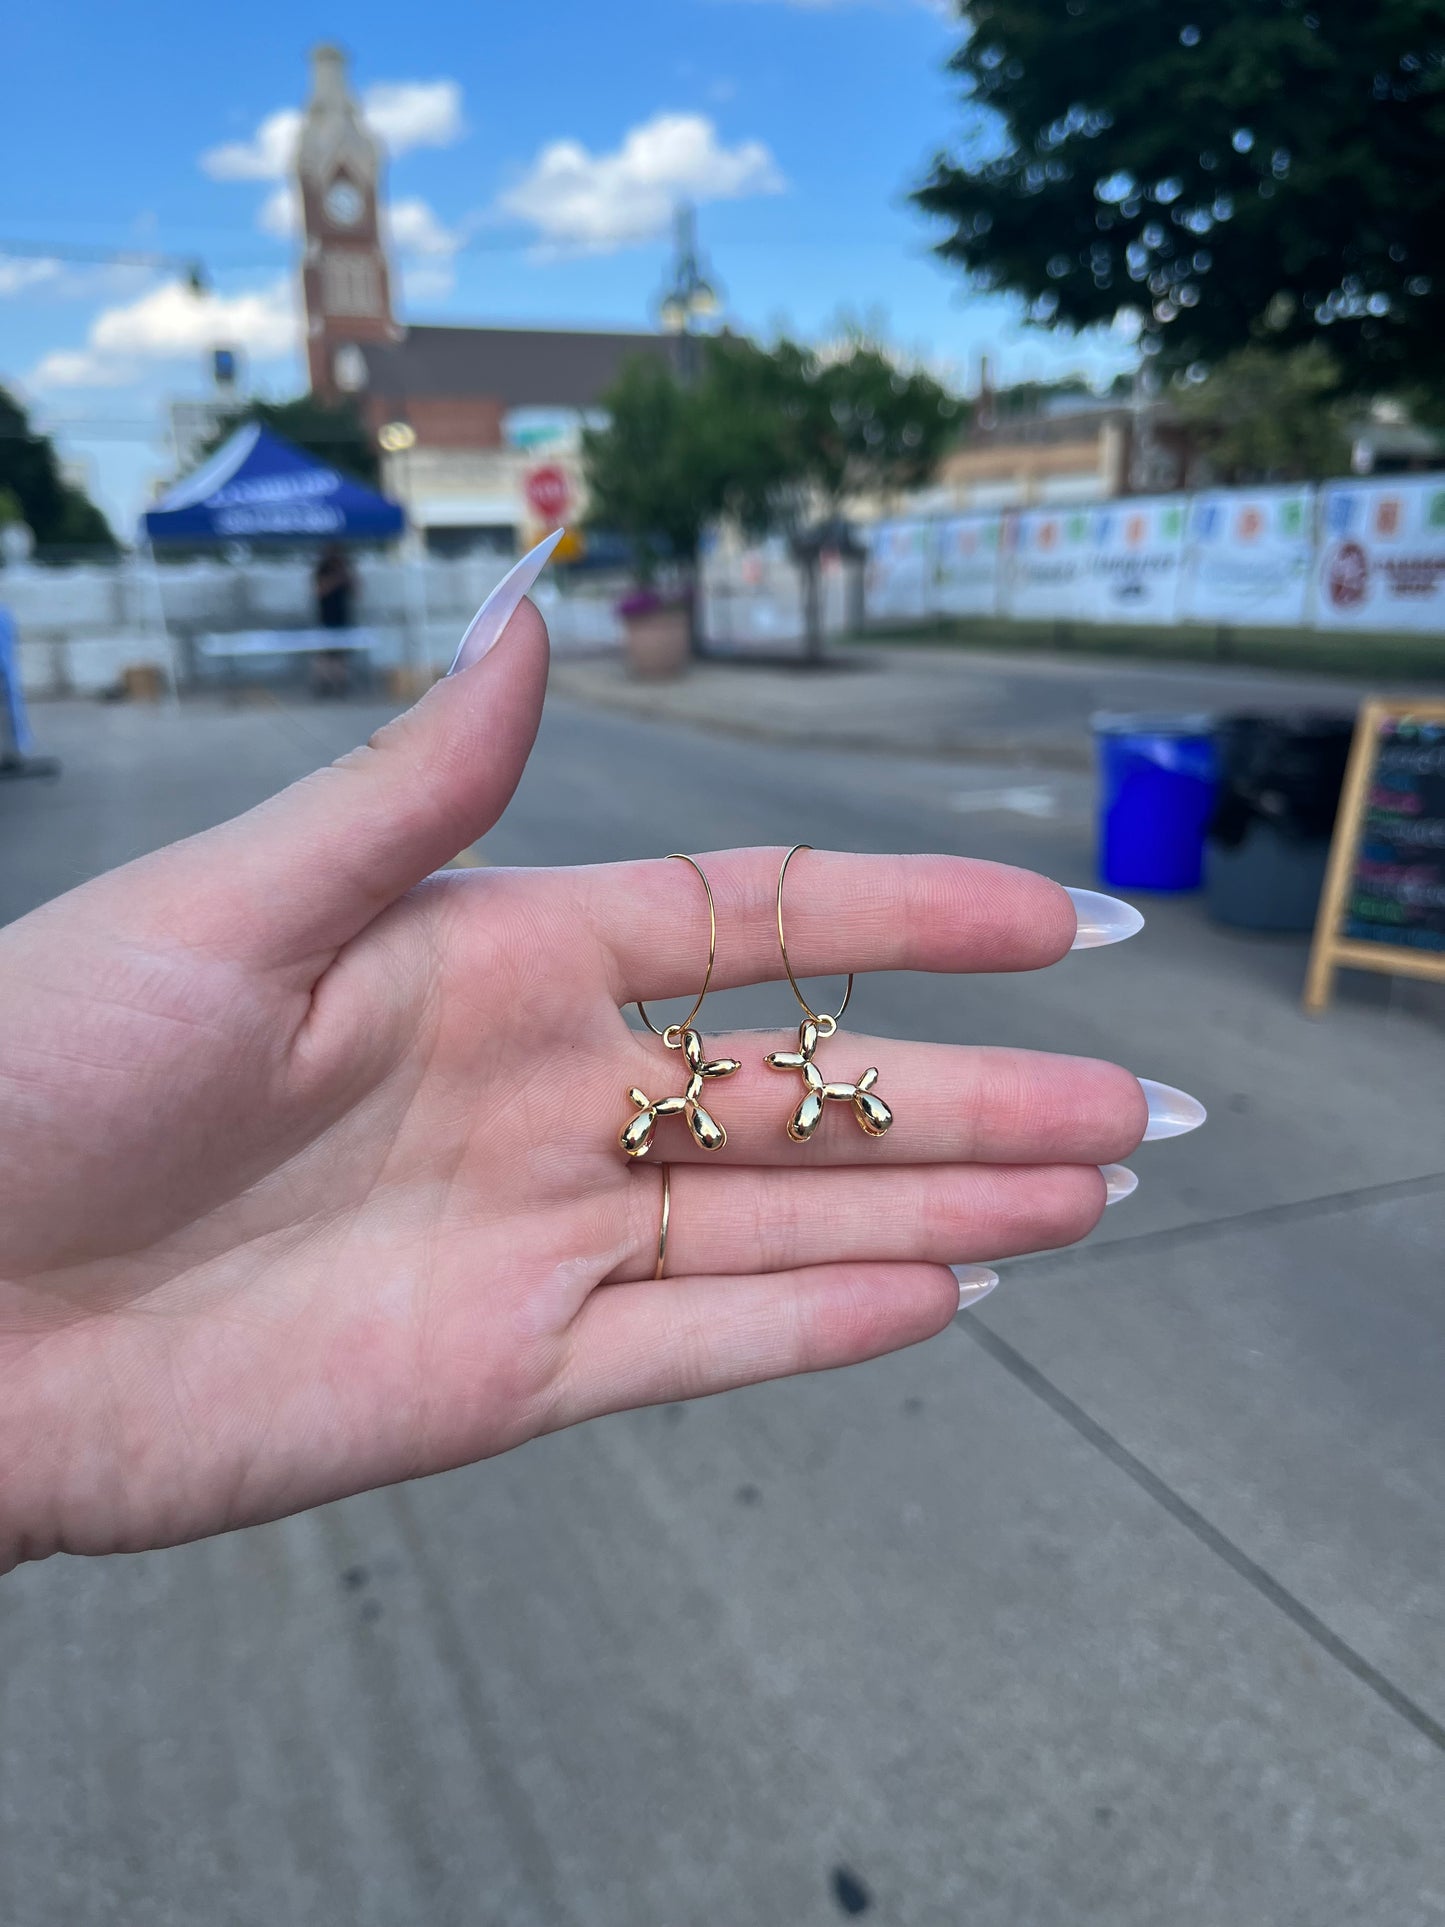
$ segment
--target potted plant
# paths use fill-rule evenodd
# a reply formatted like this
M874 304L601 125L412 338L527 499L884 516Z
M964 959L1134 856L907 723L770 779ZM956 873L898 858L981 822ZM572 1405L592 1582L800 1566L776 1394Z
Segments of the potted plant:
M645 679L663 679L679 675L686 665L692 650L692 597L685 593L664 594L654 587L638 586L615 605L622 624L627 665L630 675Z

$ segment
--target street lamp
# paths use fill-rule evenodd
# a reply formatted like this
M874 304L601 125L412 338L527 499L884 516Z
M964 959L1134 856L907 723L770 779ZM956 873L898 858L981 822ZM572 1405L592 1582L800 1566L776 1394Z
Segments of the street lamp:
M680 337L679 365L683 381L690 385L696 374L696 351L693 332L696 321L719 311L721 304L719 291L702 273L698 260L694 207L683 201L676 210L674 229L674 256L670 283L659 300L659 317L665 330Z

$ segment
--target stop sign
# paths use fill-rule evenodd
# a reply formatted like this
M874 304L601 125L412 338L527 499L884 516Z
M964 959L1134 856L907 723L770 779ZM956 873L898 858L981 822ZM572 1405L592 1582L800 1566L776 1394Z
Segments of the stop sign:
M570 492L566 475L557 465L545 465L530 471L525 478L525 492L529 505L541 521L555 523L565 514L570 498Z

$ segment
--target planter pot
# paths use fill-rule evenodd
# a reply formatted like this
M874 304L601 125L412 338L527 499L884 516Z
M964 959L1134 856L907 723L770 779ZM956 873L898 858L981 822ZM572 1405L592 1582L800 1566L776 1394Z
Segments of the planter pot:
M640 679L664 679L678 676L687 664L690 653L690 620L687 604L665 604L643 612L625 614L622 618L626 659L629 674Z

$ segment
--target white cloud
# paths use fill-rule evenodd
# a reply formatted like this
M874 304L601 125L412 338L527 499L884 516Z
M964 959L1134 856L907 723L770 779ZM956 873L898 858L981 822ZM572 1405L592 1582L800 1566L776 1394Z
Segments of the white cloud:
M301 229L300 198L294 182L285 179L274 187L266 196L257 214L257 225L264 232L279 238L288 239L298 235Z
M45 257L21 257L0 255L0 297L11 296L37 287L56 283L62 278L63 264L58 260Z
M363 117L393 156L421 146L447 147L465 133L461 88L455 80L378 82L364 91L362 98ZM281 108L264 117L248 140L224 143L201 154L201 168L214 180L283 181L290 174L303 114L296 108Z
M290 172L302 118L300 110L285 107L270 114L261 123L248 141L226 143L209 150L201 156L202 170L215 180L281 180Z
M429 204L416 196L392 202L388 222L390 238L399 252L435 257L451 257L461 245L461 235L443 225Z
M293 287L287 276L265 286L228 295L196 295L182 280L166 280L131 302L104 309L91 323L83 350L57 350L44 357L30 376L30 386L38 390L73 387L117 386L136 378L142 364L190 359L222 344L243 350L251 360L274 360L293 351L299 336Z
M593 154L577 140L560 139L545 146L522 178L498 198L498 211L531 224L546 243L565 249L600 252L648 240L664 232L678 199L706 202L782 192L786 184L767 145L753 139L729 148L721 143L711 119L696 113L660 113L626 133L620 147L611 153Z
M461 231L447 228L426 201L416 196L392 202L387 217L388 236L399 267L404 293L408 303L441 298L451 293L455 283L454 259L465 238Z
M429 81L378 82L365 90L362 102L365 119L393 156L417 147L446 147L455 143L465 132L460 85L452 79Z

